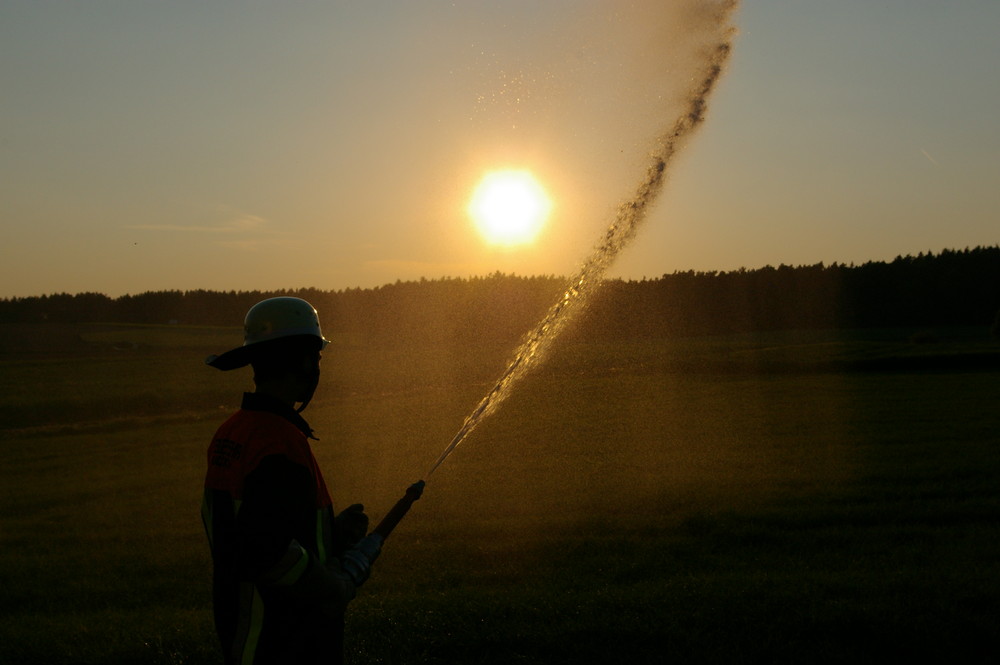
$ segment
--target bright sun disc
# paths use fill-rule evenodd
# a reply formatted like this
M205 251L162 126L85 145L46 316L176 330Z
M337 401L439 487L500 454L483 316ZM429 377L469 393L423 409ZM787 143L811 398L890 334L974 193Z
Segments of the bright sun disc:
M487 173L477 187L468 206L468 212L487 241L493 244L508 246L530 243L534 240L546 220L551 209L551 202L544 190L529 171L506 170Z

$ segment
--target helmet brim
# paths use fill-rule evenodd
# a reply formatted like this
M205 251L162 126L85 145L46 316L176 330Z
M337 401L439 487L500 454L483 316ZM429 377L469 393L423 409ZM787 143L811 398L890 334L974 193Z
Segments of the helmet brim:
M234 348L220 355L211 355L205 360L206 364L220 370L227 371L244 367L252 363L255 357L266 353L280 345L306 340L317 345L317 350L322 350L330 343L327 339L313 335L298 335L296 336L278 338Z
M250 364L253 356L251 346L244 346L235 348L220 355L210 355L205 361L206 364L220 370L226 371L241 368Z

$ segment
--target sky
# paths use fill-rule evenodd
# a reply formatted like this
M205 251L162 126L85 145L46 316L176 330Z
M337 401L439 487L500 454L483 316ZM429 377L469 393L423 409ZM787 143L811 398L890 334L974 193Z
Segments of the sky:
M118 295L160 290L347 289L411 280L492 274L572 275L596 245L619 204L633 196L658 138L673 126L709 45L727 29L704 20L719 0L561 0L196 2L0 0L0 298L84 292ZM757 0L741 3L731 18L734 48L725 73L708 100L708 118L669 166L665 187L634 240L611 268L611 276L638 280L689 269L698 271L891 260L896 256L1000 243L1000 38L1000 3L995 0ZM533 243L498 247L480 235L465 209L483 174L504 168L530 171L551 200L550 215Z

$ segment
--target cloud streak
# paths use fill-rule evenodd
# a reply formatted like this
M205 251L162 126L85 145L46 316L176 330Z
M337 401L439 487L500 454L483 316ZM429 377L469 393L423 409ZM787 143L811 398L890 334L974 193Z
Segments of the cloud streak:
M920 151L930 162L936 166L940 166L940 164L929 154L927 150L921 148Z
M127 225L123 228L135 230L220 234L247 233L256 232L277 233L267 228L268 221L262 217L251 215L241 215L220 224L214 225L153 224L145 224Z

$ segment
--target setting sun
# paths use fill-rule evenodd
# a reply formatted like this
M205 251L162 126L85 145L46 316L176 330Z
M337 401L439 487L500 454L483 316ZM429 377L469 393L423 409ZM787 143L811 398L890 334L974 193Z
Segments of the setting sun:
M492 244L510 246L529 243L533 241L544 224L551 209L551 202L543 188L528 170L505 170L487 173L476 188L468 207L469 214L486 240Z

